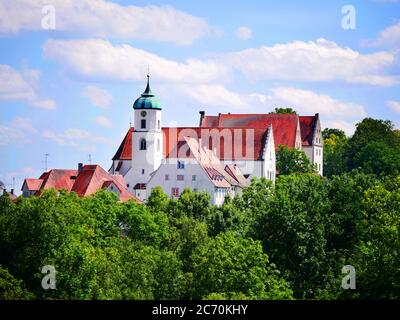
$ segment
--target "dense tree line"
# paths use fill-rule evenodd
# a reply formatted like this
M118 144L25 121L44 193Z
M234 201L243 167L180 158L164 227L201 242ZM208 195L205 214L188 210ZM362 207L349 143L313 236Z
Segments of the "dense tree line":
M0 299L329 299L400 298L400 177L397 170L398 163L390 163L398 156L399 136L389 122L367 119L358 125L354 135L349 139L339 130L326 130L323 135L329 146L325 153L327 170L331 170L328 177L319 177L301 153L281 148L282 157L301 159L300 166L297 161L278 177L274 185L266 179L254 179L241 195L232 199L227 198L221 207L210 206L209 195L185 190L178 199L171 199L159 188L154 189L145 206L131 202L120 203L114 194L102 191L90 197L80 198L76 194L49 190L40 197L20 198L14 203L6 196L0 197ZM42 269L46 265L53 265L56 270L56 290L45 290L41 287ZM345 290L340 286L344 276L341 272L343 265L353 265L356 271L356 290ZM380 144L391 150L381 156ZM365 137L366 131L371 133L370 139Z

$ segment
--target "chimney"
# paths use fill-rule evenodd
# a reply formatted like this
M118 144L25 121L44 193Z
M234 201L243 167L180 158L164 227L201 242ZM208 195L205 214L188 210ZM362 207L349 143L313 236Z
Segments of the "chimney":
M83 163L78 163L78 175L82 172L83 168Z
M199 112L200 116L200 122L199 126L202 126L202 123L205 116L205 111L201 111Z

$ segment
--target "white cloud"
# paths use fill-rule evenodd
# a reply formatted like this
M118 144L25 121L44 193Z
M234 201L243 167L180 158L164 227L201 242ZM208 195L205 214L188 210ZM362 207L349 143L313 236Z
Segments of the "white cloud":
M237 38L238 38L242 40L247 40L252 38L252 30L250 28L246 27L240 27L236 30L236 34Z
M399 113L400 115L400 101L399 101L389 100L391 101L387 101L387 105L396 113Z
M216 81L229 78L228 68L217 62L210 60L189 59L182 63L166 59L154 54L131 46L126 44L120 45L113 45L110 41L95 39L89 40L48 40L44 46L44 53L46 57L56 60L64 66L67 72L71 72L81 77L89 79L104 79L118 81L143 81L149 64L152 79L164 82L197 83Z
M24 101L35 107L52 110L56 108L56 102L50 99L44 99L39 97L35 87L40 75L39 71L27 69L22 72L17 71L8 65L0 65L0 100L11 101Z
M271 111L276 107L285 106L293 108L301 115L313 115L320 112L323 127L329 127L342 129L349 135L353 133L355 128L355 123L365 117L367 114L363 106L356 103L338 100L327 95L318 93L308 90L284 87L276 87L271 89L266 93L238 93L230 90L220 85L196 85L190 86L169 87L169 92L175 91L180 94L181 98L185 97L193 100L195 104L200 104L212 110L216 106L220 112L232 112L230 111L249 113L267 113Z
M10 123L6 124L0 124L0 145L23 145L29 143L31 140L31 135L38 131L33 127L31 120L27 118L15 117Z
M366 113L363 106L359 104L350 102L344 102L323 94L319 94L312 91L293 88L279 87L271 90L272 92L271 100L275 103L282 103L291 106L301 114L312 114L319 113L329 119L359 119L366 116Z
M378 36L375 40L364 41L363 43L368 46L377 47L381 46L398 47L400 44L400 22L398 22L394 24L381 31Z
M61 133L56 133L49 130L45 130L41 135L46 139L52 141L62 146L74 147L79 149L83 151L94 151L96 148L95 144L112 144L111 140L105 137L92 134L85 130L77 128L70 128Z
M53 5L55 9L56 25L56 30L82 34L92 37L105 37L129 39L166 41L184 45L191 44L194 40L215 32L204 19L177 10L170 6L160 6L150 5L142 7L132 5L124 6L110 1L100 0L82 0L78 1L66 0L0 0L0 33L14 34L24 30L42 30L42 19L46 16L42 12L42 8L46 5Z
M112 100L112 94L106 90L103 89L92 85L88 85L85 89L83 93L85 97L87 97L93 105L102 108L108 107L111 104Z
M351 83L365 83L375 85L391 85L398 82L398 78L385 74L386 70L393 65L395 61L395 57L393 53L383 51L369 54L362 54L347 47L340 47L335 43L321 38L316 41L305 42L297 41L285 44L277 44L273 46L264 46L257 48L250 48L242 51L224 54L222 55L221 60L244 73L248 79L253 81L262 80L329 81L339 80Z
M109 119L103 116L99 116L95 118L95 122L99 125L105 128L112 128L112 124Z

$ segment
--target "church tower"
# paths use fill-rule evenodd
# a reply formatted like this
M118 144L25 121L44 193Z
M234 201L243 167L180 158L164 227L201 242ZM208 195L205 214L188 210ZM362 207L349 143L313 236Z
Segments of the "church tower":
M147 85L145 90L141 96L133 103L134 115L134 128L132 140L132 166L129 173L129 180L134 185L145 184L149 181L151 173L158 169L161 164L163 153L163 136L161 128L161 104L155 97L150 88L149 80L150 76L147 74ZM143 186L136 186L141 188L144 194ZM145 198L142 193L139 198Z

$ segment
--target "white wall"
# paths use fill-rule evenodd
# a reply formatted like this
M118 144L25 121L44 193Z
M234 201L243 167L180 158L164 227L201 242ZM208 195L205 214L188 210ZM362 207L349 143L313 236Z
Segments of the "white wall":
M161 186L165 193L172 197L172 188L179 188L179 196L185 188L189 188L193 190L207 192L210 196L212 204L220 205L224 200L224 196L219 192L215 192L215 187L208 176L203 169L195 160L185 159L179 159L185 163L184 169L177 169L177 159L167 158L169 159L164 160L162 164L152 177L147 184L147 194L150 195L152 189L157 186ZM177 179L177 175L184 175L184 181L178 181ZM196 180L192 182L192 176L196 175ZM169 180L165 180L165 175L169 175Z

